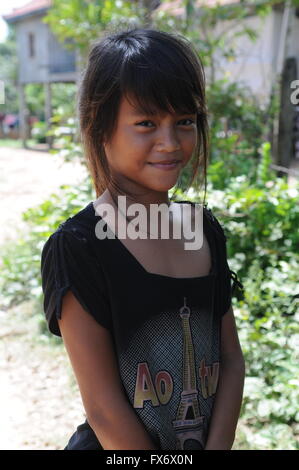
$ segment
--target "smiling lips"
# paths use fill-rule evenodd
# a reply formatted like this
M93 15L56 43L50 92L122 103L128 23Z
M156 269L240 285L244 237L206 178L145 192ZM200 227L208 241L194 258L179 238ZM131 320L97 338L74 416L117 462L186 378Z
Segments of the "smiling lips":
M179 160L167 160L169 161L160 162L156 163L148 162L150 165L156 168L165 170L169 170L175 168L179 165L181 161Z

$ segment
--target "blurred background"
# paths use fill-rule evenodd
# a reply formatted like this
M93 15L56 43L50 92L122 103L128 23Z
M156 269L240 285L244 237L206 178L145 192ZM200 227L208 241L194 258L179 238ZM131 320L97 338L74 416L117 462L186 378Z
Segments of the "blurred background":
M161 1L155 0L41 0L25 1L10 0L9 4L0 3L0 381L0 449L63 449L78 425L84 422L85 415L78 388L61 339L49 334L44 318L40 271L40 256L45 241L62 222L96 198L86 166L79 136L76 103L81 74L86 62L90 43L108 30L119 30L123 27L152 27L184 35L192 42L205 66L210 130L210 155L208 171L207 203L222 223L226 233L229 265L244 285L245 294L234 293L233 306L247 368L243 404L233 449L266 450L299 449L298 371L299 353L299 231L299 0L282 1L190 0ZM201 201L202 190L196 182L187 193L189 200ZM187 168L181 181L188 183ZM187 196L179 192L178 198Z

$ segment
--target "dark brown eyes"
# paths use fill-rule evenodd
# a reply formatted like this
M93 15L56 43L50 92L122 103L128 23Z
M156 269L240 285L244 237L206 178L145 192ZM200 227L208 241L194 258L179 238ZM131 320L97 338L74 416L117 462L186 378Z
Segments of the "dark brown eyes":
M188 121L191 123L187 124L182 124L188 126L189 126L195 123L195 121L191 119L187 118L189 119L184 119L177 122L184 122ZM153 123L153 122L149 120L145 120L143 121L135 124L142 127L149 127L147 126L143 126L143 124L149 123Z

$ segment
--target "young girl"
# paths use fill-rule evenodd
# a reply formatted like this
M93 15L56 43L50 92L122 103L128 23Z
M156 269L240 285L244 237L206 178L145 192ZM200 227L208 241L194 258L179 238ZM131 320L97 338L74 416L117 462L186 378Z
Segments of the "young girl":
M202 207L203 244L198 250L185 250L185 237L151 238L150 206L164 204L176 219L182 207L191 207L192 222L197 220L194 202L169 200L168 191L178 184L183 167L192 167L191 183L202 165L205 179L208 148L208 129L205 99L205 78L201 62L192 46L184 37L156 30L138 28L108 35L93 45L82 82L79 104L81 132L86 156L95 187L97 199L61 224L45 243L42 254L41 267L45 314L50 331L63 339L80 391L87 419L74 433L65 449L166 449L230 449L233 443L241 405L244 377L244 361L238 338L231 302L233 287L243 288L235 273L229 269L226 252L226 238L221 226L205 203ZM107 224L102 208L109 206L116 211L120 209L119 196L125 197L127 209L137 203L143 207L149 224L140 237L118 237L118 221L112 238L98 236L98 222L106 222L100 226L113 233L113 224ZM120 211L127 228L134 220Z

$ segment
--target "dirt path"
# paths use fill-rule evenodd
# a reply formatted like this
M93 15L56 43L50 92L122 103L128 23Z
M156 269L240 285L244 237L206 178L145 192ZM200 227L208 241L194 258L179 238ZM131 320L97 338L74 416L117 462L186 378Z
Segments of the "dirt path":
M21 213L27 209L35 206L47 199L47 196L56 191L61 184L75 184L79 183L82 177L82 166L74 163L65 163L56 155L45 152L22 149L6 148L0 147L0 222L1 226L0 237L0 244L7 240L17 238L20 231L26 228L26 225L21 222Z
M71 367L62 342L54 347L48 341L47 337L39 335L36 320L31 314L33 303L29 302L13 308L6 311L0 311L0 423L0 449L30 449L34 450L53 449L63 449L71 435L85 419L84 410ZM20 149L0 148L0 247L6 240L17 239L20 232L26 228L21 219L21 212L38 204L44 200L62 184L78 184L82 177L82 167L77 164L69 163L61 164L59 158L49 153Z
M84 423L85 417L79 392L63 345L49 345L47 336L38 338L37 323L31 315L32 301L4 312L0 312L1 331L0 336L0 401L1 405L0 450L62 450L78 424Z

